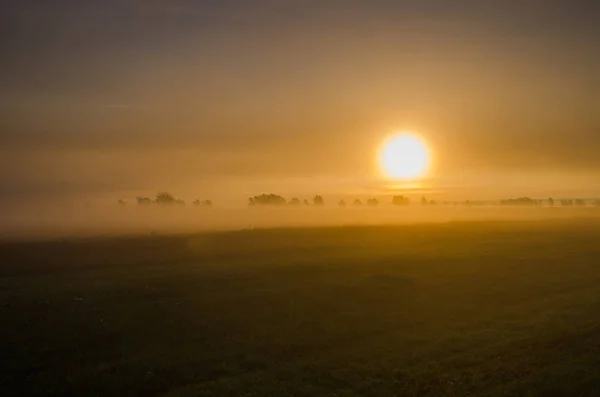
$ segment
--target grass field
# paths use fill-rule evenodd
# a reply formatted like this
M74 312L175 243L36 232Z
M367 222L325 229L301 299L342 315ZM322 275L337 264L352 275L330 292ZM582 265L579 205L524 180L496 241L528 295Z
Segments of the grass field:
M600 396L600 222L578 221L485 222L305 229L258 230L177 236L155 236L3 243L0 247L0 396L504 396Z

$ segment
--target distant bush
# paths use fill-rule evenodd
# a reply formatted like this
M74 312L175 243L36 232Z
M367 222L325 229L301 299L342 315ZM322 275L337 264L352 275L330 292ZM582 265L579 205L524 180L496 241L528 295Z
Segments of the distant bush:
M410 205L410 199L402 195L397 195L399 196L394 196L392 199L392 204L398 206L405 206Z
M290 205L297 206L302 204L302 203L299 198L293 198L287 203Z
M172 195L167 192L159 192L156 197L155 202L158 204L174 204L176 200Z
M318 195L316 195L313 199L313 205L317 206L321 206L324 205L324 200L322 196Z
M362 203L360 199L355 199L353 203L354 206L362 206Z
M150 205L154 203L150 198L146 197L136 197L137 204L140 205Z
M286 199L280 195L272 194L262 194L257 196L251 197L249 198L248 203L250 206L257 205L282 205L286 204Z
M341 199L343 200L341 200L338 202L338 206L343 207L345 207L347 205L345 201L346 200Z
M367 205L370 206L378 206L379 204L379 200L375 198L372 198L367 200Z
M202 200L196 199L192 204L195 206L208 207L212 207L213 204L211 200Z
M508 206L535 206L539 205L539 202L528 197L519 197L521 198L510 199L501 201L501 205Z
M177 199L169 193L165 191L158 193L155 200L154 201L155 204L162 205L185 205L185 201L181 200L182 199Z

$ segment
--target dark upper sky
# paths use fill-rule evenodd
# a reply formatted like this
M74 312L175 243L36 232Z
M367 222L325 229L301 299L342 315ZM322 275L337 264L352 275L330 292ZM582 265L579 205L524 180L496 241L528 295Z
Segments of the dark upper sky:
M438 0L386 1L325 0L189 1L178 0L32 1L4 0L0 6L0 129L2 194L10 196L89 192L112 193L168 188L190 190L199 185L206 191L246 193L254 188L303 189L291 181L363 180L373 177L373 153L379 141L392 131L408 129L422 134L435 152L435 180L474 185L474 175L487 179L516 172L537 175L596 173L600 172L600 2L591 0L455 1Z

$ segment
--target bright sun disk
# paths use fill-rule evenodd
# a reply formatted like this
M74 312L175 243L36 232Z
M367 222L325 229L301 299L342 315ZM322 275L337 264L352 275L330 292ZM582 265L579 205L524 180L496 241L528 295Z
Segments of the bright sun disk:
M421 177L426 173L429 163L429 155L427 147L423 141L417 136L409 134L394 135L383 144L380 155L380 161L382 170L388 177L401 180L414 179Z

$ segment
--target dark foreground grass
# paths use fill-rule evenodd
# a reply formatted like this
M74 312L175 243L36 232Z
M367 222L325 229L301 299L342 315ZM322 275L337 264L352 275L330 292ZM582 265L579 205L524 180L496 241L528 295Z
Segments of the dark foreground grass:
M597 223L576 222L484 223L251 231L193 235L18 243L0 245L0 396L521 396L600 396L600 230Z

